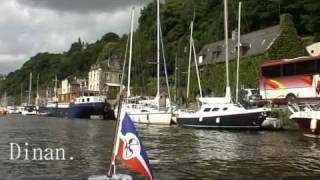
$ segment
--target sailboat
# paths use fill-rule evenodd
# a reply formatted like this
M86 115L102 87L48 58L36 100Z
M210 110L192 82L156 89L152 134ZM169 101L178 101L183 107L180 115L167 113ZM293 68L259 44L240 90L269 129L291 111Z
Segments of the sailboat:
M28 101L26 106L24 106L24 110L22 111L22 115L35 115L37 114L36 107L32 104L31 100L32 102L32 73L30 72L29 86L28 95Z
M249 109L245 109L241 104L237 103L233 103L231 97L231 92L229 82L229 59L228 55L229 51L228 42L228 35L227 0L224 0L224 12L225 44L225 50L226 54L225 58L226 62L226 93L224 97L203 97L198 99L202 104L199 110L195 112L181 112L176 115L177 123L180 126L200 128L212 128L235 129L256 129L260 128L263 122L271 112L271 110L267 108Z
M123 112L127 112L134 122L139 123L149 124L166 125L171 125L172 115L170 97L168 100L164 95L160 95L160 32L160 4L159 0L157 0L157 93L154 99L148 100L141 100L137 102L130 102L131 93L130 90L131 71L132 53L132 45L133 31L134 9L132 12L131 24L130 41L129 59L128 68L128 74L127 97L127 102L123 105L122 110ZM159 107L162 105L164 107ZM114 112L117 113L117 111Z
M113 140L113 145L111 153L112 153L111 157L110 166L108 172L104 175L100 175L90 176L87 180L132 180L132 177L130 175L122 174L118 174L116 170L116 158L126 166L138 172L142 175L148 180L153 180L153 175L152 171L146 151L144 147L136 129L130 116L125 112L121 111L123 103L123 99L124 93L121 93L118 104L117 119L115 124L115 128Z

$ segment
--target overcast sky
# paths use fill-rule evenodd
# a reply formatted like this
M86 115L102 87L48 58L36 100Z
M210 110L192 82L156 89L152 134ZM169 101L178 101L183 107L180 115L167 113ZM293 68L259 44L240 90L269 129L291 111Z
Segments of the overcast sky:
M141 9L152 0L0 0L0 73L7 73L17 69L32 56L39 52L48 52L57 53L65 51L69 48L71 43L75 41L80 37L84 41L89 42L93 42L100 38L104 34L108 32L114 32L120 35L129 31L131 12L132 5L136 7L136 22Z

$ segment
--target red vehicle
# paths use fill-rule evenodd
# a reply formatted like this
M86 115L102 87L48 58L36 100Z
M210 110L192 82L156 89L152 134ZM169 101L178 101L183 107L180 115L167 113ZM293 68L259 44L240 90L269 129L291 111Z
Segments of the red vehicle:
M267 100L271 100L273 104L285 104L289 103L294 102L298 99L305 102L316 101L320 101L320 56L312 57L301 57L290 59L271 60L265 62L260 65L260 75L259 79L260 87L260 93L263 99Z

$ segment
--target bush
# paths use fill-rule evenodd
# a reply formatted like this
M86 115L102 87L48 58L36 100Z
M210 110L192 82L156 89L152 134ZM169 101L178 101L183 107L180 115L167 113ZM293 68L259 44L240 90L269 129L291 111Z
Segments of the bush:
M297 33L296 29L293 22L292 17L290 14L284 14L281 16L280 23L280 34L269 49L267 53L270 60L271 59L292 58L306 55L306 52L301 39Z

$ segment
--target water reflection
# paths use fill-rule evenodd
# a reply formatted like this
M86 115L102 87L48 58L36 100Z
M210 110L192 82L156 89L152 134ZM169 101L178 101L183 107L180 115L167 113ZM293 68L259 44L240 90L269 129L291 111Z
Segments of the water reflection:
M320 176L320 142L303 137L299 131L279 132L241 131L226 131L204 130L162 126L136 125L146 147L157 179L256 179L260 177L279 177L316 175ZM54 178L59 179L82 179L93 174L100 174L106 172L112 144L113 121L101 121L47 118L35 118L16 116L0 117L0 170L1 178L40 179ZM28 142L34 147L64 147L67 157L74 156L74 161L9 161L9 142L23 143ZM138 174L131 171L119 164L118 171L133 174L135 178L142 178Z

